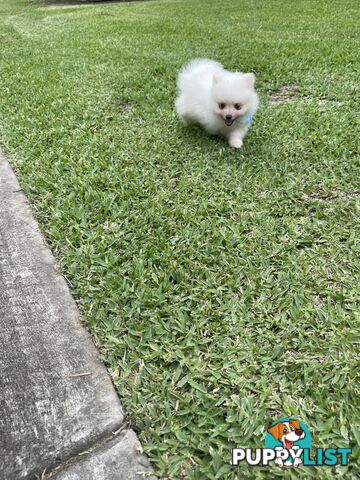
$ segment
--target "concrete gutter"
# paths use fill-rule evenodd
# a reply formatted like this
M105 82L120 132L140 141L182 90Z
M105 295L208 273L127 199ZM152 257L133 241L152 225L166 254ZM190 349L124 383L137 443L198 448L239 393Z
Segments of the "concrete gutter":
M15 176L7 161L0 152L0 393L0 480L47 478L59 480L156 480L134 432L124 426L124 414L114 388L89 334L81 323L79 313L64 278L56 272L54 259L39 230Z

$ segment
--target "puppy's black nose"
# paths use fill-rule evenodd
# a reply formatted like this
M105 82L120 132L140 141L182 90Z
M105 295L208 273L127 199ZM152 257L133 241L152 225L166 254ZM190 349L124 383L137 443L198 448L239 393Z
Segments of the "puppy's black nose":
M305 432L301 429L296 429L295 431L296 435L301 436L303 436L301 435Z
M227 120L231 120L232 119L232 115L228 114L225 116L226 121Z

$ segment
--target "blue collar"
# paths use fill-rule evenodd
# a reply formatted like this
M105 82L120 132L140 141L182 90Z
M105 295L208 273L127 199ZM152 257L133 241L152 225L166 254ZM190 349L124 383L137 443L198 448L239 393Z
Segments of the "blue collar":
M253 118L254 114L252 113L248 113L248 114L241 118L241 123L246 124L250 124Z

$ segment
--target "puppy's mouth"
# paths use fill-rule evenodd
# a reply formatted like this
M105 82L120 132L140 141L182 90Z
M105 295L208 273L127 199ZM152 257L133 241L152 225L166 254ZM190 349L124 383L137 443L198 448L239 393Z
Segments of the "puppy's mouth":
M289 449L293 448L292 447L293 442L286 439L285 440L286 448Z
M224 121L225 125L230 126L234 123L235 119L235 118L231 119L224 119Z

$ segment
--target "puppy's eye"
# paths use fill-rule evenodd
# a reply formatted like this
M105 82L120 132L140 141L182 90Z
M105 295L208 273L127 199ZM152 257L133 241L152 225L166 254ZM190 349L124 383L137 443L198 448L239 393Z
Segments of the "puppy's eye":
M224 109L226 105L224 104L226 103L219 103L219 107L220 109Z
M234 106L236 110L240 110L241 108L241 104L237 103L235 104L234 105Z

